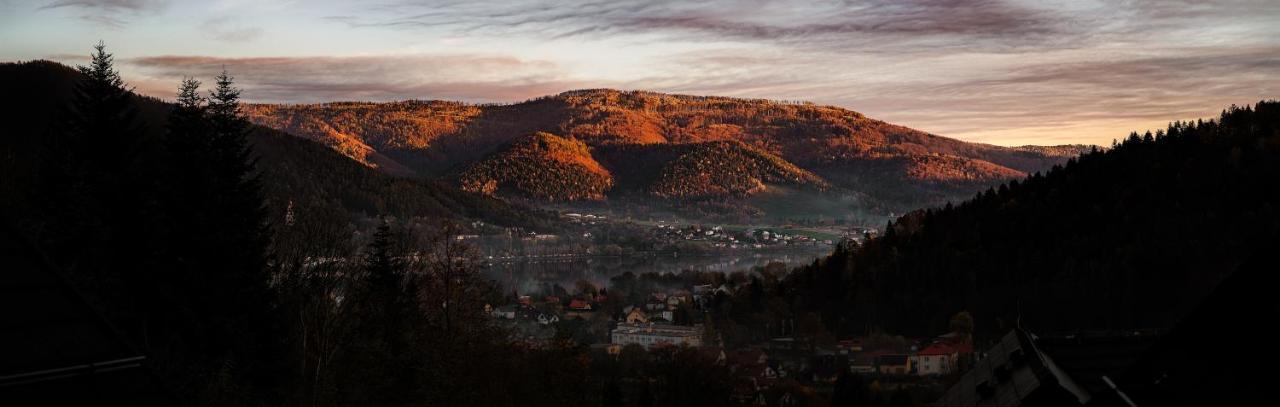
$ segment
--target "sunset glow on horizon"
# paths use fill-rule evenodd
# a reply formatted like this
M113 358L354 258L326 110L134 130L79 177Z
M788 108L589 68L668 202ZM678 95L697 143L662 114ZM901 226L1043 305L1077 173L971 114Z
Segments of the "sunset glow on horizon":
M1270 1L1095 1L1037 2L981 0L857 1L706 1L685 3L656 1L324 1L0 0L0 61L48 59L73 65L85 63L92 44L102 39L116 56L126 80L140 92L170 100L182 76L193 76L207 81L223 66L235 76L248 101L302 103L348 100L440 99L473 102L513 102L574 89L599 88L806 101L852 109L874 118L958 139L1003 145L1108 144L1131 131L1161 128L1170 121L1212 117L1225 105L1251 103L1280 96L1280 2Z

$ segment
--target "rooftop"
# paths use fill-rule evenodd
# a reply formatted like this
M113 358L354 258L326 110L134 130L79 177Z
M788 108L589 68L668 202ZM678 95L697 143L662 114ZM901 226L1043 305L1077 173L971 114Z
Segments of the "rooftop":
M640 324L627 324L623 323L618 325L613 331L613 333L635 334L639 334L655 336L680 337L698 336L702 334L700 327L694 326L686 326L663 324L648 323Z

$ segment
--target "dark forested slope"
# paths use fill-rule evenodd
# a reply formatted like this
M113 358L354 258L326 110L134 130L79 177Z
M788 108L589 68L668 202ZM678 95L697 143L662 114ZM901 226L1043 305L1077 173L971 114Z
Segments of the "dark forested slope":
M831 256L793 274L784 290L801 308L821 311L829 326L847 332L874 326L919 336L944 331L948 315L966 309L975 315L979 330L994 332L1008 329L1020 316L1022 325L1042 331L1093 329L1168 328L1252 253L1274 250L1280 222L1280 103L1272 101L1224 111L1219 120L1174 124L1154 134L1134 135L1108 151L1090 153L1047 172L985 192L958 206L914 212L892 222L884 235L858 247L843 247Z
M367 215L388 214L405 217L476 218L508 225L547 226L552 218L541 212L480 195L460 191L456 187L439 182L399 178L375 171L312 141L300 139L266 127L255 127L250 138L269 206L274 214L281 215L291 201L299 207ZM13 101L1 116L7 129L0 139L0 168L5 175L0 183L0 204L21 206L34 181L34 169L46 155L44 137L64 109L80 74L65 65L44 61L0 64L0 90L7 99ZM136 96L139 124L147 144L159 145L169 105L156 99Z

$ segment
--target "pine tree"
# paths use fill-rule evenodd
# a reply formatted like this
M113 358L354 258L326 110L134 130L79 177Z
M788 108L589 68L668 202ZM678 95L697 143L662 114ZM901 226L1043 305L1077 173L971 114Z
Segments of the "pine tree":
M155 187L150 176L153 156L144 142L143 131L138 122L132 94L114 67L113 57L100 41L94 48L89 65L77 67L83 78L76 83L70 104L48 138L47 157L41 173L44 205L44 235L40 238L69 272L79 274L91 284L118 285L119 290L100 290L110 298L94 299L108 305L107 313L123 319L118 322L131 336L145 330L145 313L151 308L150 297L131 292L155 292L153 274L160 258L154 255L161 240L156 235L159 222L150 217L155 213Z
M71 103L48 137L41 173L41 198L45 203L45 232L41 239L51 246L57 259L70 269L82 262L101 263L105 260L97 257L111 254L93 243L103 241L110 242L122 240L109 236L121 229L121 222L139 209L134 204L144 196L137 191L124 188L138 185L139 178L127 173L135 164L139 133L135 118L137 113L131 102L131 96L113 63L113 55L107 52L104 44L99 42L94 48L89 65L76 67L84 77L76 83Z
M187 160L179 165L181 181L175 187L186 192L170 209L176 222L189 225L192 229L180 231L192 247L181 249L188 258L186 288L190 293L188 301L196 313L200 330L207 332L206 338L213 363L237 363L246 372L252 372L260 382L271 371L259 364L275 359L273 348L279 344L272 313L272 294L269 286L266 249L269 243L262 191L247 139L250 127L239 106L239 90L233 87L232 78L224 71L218 78L205 105L198 94L198 82L186 80L179 91L177 107L170 119L170 148L176 148L175 158Z
M402 404L411 399L419 376L413 367L420 351L414 343L420 320L415 312L418 308L415 286L408 273L408 264L403 260L405 248L402 239L385 219L374 234L362 257L363 269L360 289L352 292L353 301L358 301L356 313L359 317L352 341L353 349L348 356L359 373L348 381L364 383L353 388L349 393L359 400L377 400L377 404Z
M207 184L210 178L209 167L209 152L212 147L210 123L205 98L199 94L200 82L192 78L185 78L180 86L175 104L168 117L165 141L171 164L175 169L169 176L181 178L172 180L169 188L185 192L180 205L192 205L196 199L204 199L203 193L194 191Z
M165 224L159 216L163 204L156 180L162 165L155 140L149 139L138 118L135 98L114 66L113 56L100 41L94 48L89 65L77 67L80 77L75 86L70 102L50 131L41 170L42 227L39 240L79 287L113 324L158 365L174 362L173 354L155 350L157 346L171 347L172 316L181 312L174 300L174 291L164 274L171 262Z
M170 138L183 138L194 141L198 137L191 137L182 133L198 130L203 130L207 125L207 109L206 105L207 99L199 94L199 89L201 82L193 78L185 78L180 85L175 105L169 116L169 126Z
M79 141L87 143L88 151L95 152L96 164L119 168L130 161L140 139L140 133L136 121L137 112L132 103L132 94L114 66L114 56L106 51L105 44L101 42L95 45L89 66L78 66L77 70L86 77L76 85L72 109L74 113L70 118L71 130L85 139Z
M388 222L384 220L376 230L373 241L369 244L365 257L365 267L369 277L369 281L376 291L390 291L399 290L403 274L403 266L401 262L396 256L391 228Z

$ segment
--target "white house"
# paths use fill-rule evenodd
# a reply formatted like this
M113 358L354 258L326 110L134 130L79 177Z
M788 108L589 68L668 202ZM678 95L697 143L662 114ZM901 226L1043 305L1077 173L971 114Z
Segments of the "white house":
M702 346L702 330L700 326L682 326L650 323L640 324L623 324L618 325L611 333L611 342L618 345L637 344L647 348L660 344L677 345L686 345L692 347Z

